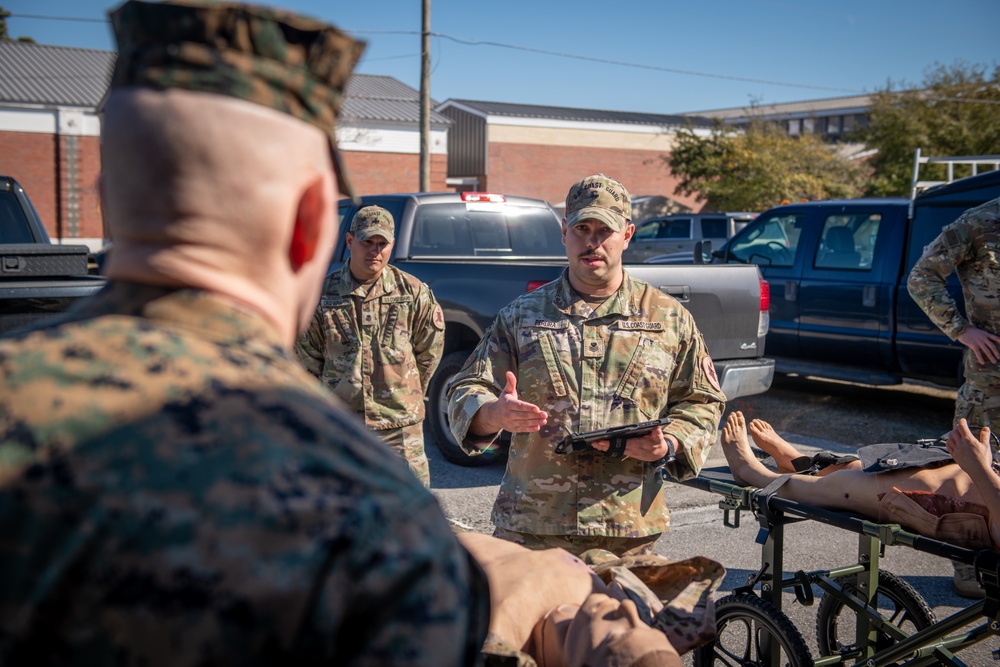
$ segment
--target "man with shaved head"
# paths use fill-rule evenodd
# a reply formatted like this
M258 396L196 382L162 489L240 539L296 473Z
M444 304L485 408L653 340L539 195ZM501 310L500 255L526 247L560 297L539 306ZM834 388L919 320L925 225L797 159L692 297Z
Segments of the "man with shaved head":
M488 595L484 576L452 533L434 498L396 457L301 367L290 350L313 314L335 240L338 190L350 194L335 144L335 121L345 85L363 46L331 26L285 12L244 5L190 0L157 4L130 0L111 14L119 52L103 119L101 188L103 213L115 243L106 267L107 287L59 319L0 338L0 664L243 665L474 665L487 629Z

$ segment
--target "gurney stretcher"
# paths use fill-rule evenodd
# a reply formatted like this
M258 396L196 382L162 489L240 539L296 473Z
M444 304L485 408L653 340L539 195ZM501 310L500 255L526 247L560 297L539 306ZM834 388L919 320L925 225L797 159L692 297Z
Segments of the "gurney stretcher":
M681 484L720 495L724 526L738 528L744 511L753 515L761 527L756 541L761 544L761 568L747 583L716 603L718 635L712 643L696 650L695 665L787 665L791 666L855 664L875 667L883 665L967 665L954 653L1000 634L1000 553L993 549L971 550L909 532L895 524L880 524L858 514L828 510L781 498L760 489L737 485L726 467L702 470L699 476ZM935 556L973 565L987 597L938 622L925 600L903 579L879 568L887 545L904 545ZM809 519L858 534L857 560L838 568L785 574L784 553L784 526ZM800 632L782 611L782 591L792 591L798 604L814 604L813 585L824 591L817 612L817 644L821 655L815 659ZM889 616L879 611L879 606L891 608Z

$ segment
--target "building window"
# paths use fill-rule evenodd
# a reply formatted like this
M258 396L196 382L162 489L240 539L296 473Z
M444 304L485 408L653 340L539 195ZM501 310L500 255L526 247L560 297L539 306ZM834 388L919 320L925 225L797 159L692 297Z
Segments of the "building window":
M789 119L788 122L788 134L792 136L798 136L801 132L801 119Z

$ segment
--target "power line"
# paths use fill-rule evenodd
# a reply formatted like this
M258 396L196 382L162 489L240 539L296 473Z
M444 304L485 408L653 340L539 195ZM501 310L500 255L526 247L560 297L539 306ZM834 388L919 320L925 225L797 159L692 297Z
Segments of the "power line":
M84 22L111 23L107 19L99 18L71 17L54 16L27 14L13 13L8 16L8 18L24 18L46 20L54 20L76 22Z
M441 33L431 32L431 36L469 46L486 46L527 52L625 67L702 77L762 84L847 93L859 93L855 90L809 84L794 83L710 73L614 60L548 50L491 41L468 40ZM95 19L76 17L34 15L29 14L11 14L11 17L83 22L109 22L105 19ZM420 36L420 31L376 31L346 31L358 34L391 34Z
M856 94L866 93L853 89L763 79L720 74L608 59L490 41L461 39L448 34L432 32L430 36L469 46L486 46L541 54L549 56L580 60L618 66L692 76L777 86ZM106 19L11 13L9 18L29 18L34 19L97 23L111 23ZM419 36L421 31L369 30L348 31L349 32L368 35L381 34ZM1000 104L999 100L956 98L941 98L935 98L944 101ZM414 56L398 55L378 59L380 60L395 59Z

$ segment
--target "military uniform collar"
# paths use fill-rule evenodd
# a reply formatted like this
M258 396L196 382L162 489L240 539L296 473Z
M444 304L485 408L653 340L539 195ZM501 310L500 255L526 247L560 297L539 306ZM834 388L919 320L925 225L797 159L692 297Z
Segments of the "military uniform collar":
M595 309L585 302L571 286L568 276L568 269L565 269L559 280L553 300L554 306L566 315L591 319L614 315L625 317L633 316L637 312L637 308L633 302L635 289L634 279L625 270L622 284L617 291Z
M340 281L341 293L361 297L365 302L397 291L397 278L391 266L386 266L379 277L367 292L365 286L353 276L346 262L341 271Z
M107 315L123 315L137 317L183 329L196 330L203 336L219 343L259 347L263 351L285 355L285 348L277 327L259 313L228 297L202 289L167 287L112 280L93 298L82 303L78 314L84 317L95 317Z

